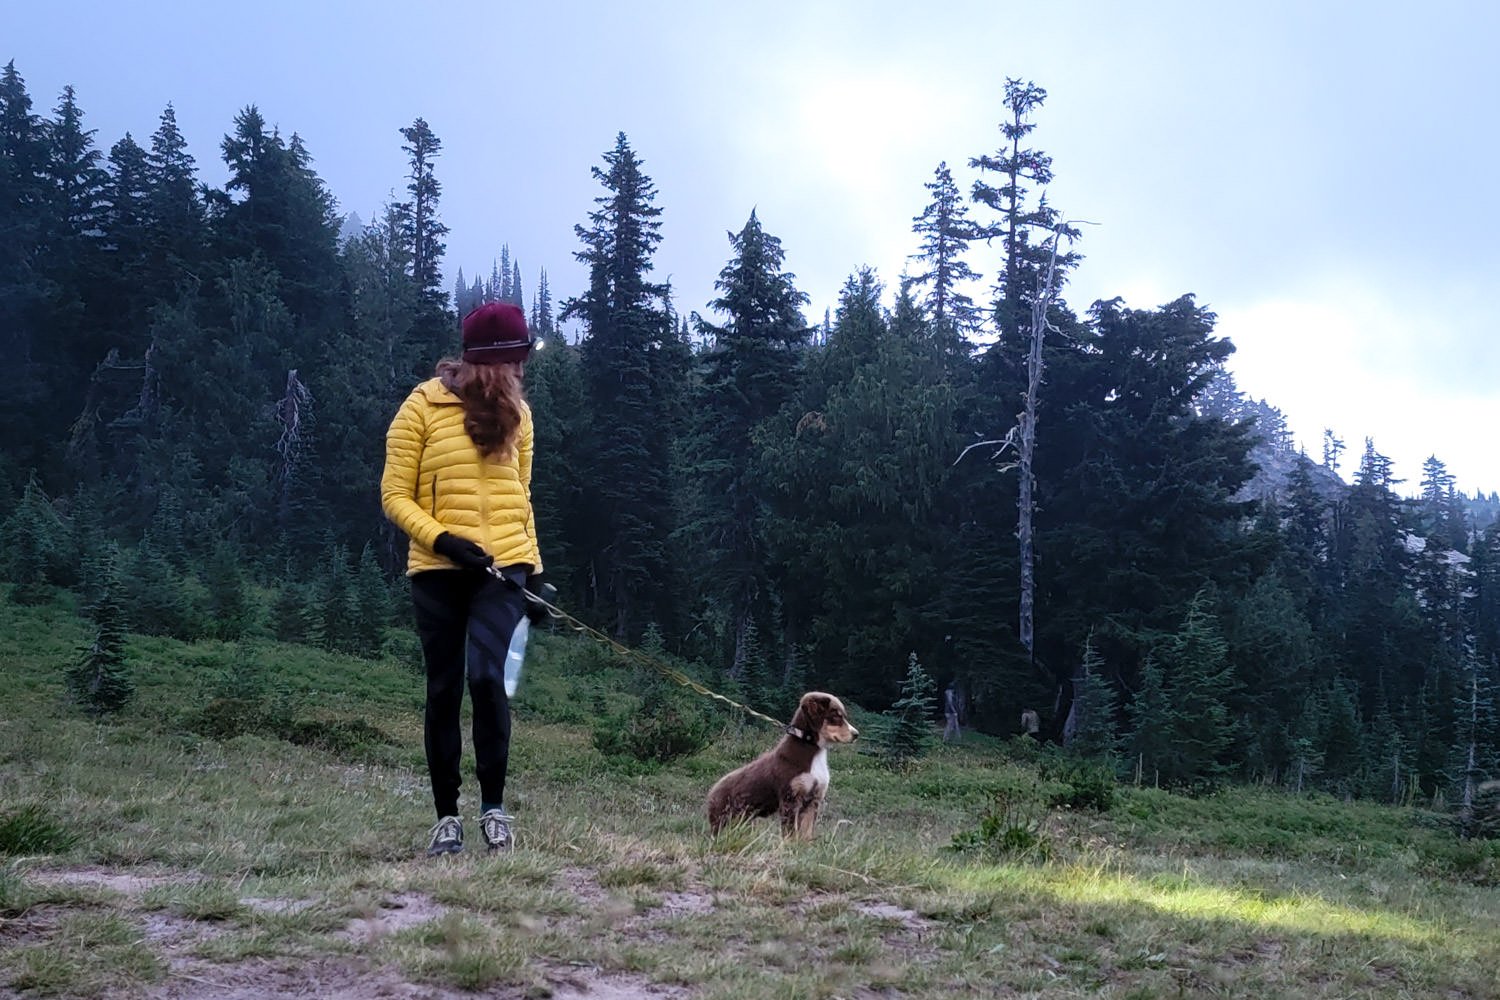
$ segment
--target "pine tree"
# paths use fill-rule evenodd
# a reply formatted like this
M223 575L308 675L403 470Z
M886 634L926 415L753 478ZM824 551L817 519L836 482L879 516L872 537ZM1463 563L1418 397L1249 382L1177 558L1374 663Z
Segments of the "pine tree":
M1230 754L1237 738L1226 701L1233 697L1236 682L1218 621L1210 608L1210 594L1205 589L1194 596L1180 629L1159 648L1171 705L1167 721L1172 748L1171 765L1163 770L1163 779L1170 784L1199 789L1212 789L1228 778L1236 764Z
M12 375L9 391L0 395L0 453L12 458L18 469L46 466L45 451L51 438L45 415L57 407L44 404L48 398L47 385L36 366L41 362L47 335L43 304L53 291L38 262L51 200L45 173L49 154L44 122L35 114L24 83L11 60L0 75L0 357L6 358Z
M65 86L48 133L51 156L46 169L60 208L59 217L65 236L75 239L87 239L96 236L101 227L101 209L107 176L100 164L101 154L93 142L94 130L85 130L82 125L82 112L78 107L73 86Z
M1342 678L1336 678L1324 694L1322 737L1320 749L1324 787L1338 794L1351 795L1362 763L1361 744L1362 729L1356 699L1348 683Z
M1011 117L1000 125L1005 142L994 154L971 158L969 165L983 172L972 188L972 199L1000 214L998 221L982 229L982 236L1002 241L1004 264L996 287L995 314L1000 337L1018 341L1029 321L1033 304L1040 293L1051 253L1046 244L1033 243L1033 228L1052 234L1059 232L1059 218L1042 193L1033 206L1028 204L1031 190L1046 187L1052 180L1051 156L1021 145L1036 126L1028 119L1046 101L1046 91L1032 83L1008 78L1005 83L1004 103ZM1057 255L1058 285L1082 257L1071 251ZM1060 235L1074 241L1080 235L1073 227L1061 226ZM985 173L998 174L998 184L992 184L982 178Z
M766 539L774 589L782 601L783 646L808 645L819 672L815 681L837 687L860 685L875 706L895 699L902 677L887 650L904 646L928 656L941 645L948 613L933 583L943 577L956 554L943 514L952 457L959 450L955 426L956 395L941 375L945 363L932 337L910 333L920 317L909 301L889 323L880 304L881 284L872 270L864 269L846 283L827 347L809 352L797 393L756 435L768 503Z
M102 215L105 299L114 304L115 317L106 323L112 330L112 341L137 358L145 352L149 310L157 301L149 289L149 256L155 223L151 203L152 192L150 170L146 152L127 133L109 152L109 179L104 192L104 207Z
M768 501L756 469L751 437L757 427L779 410L794 390L798 348L807 341L808 331L799 308L808 300L794 285L795 276L782 270L784 254L778 238L765 233L753 211L742 231L729 237L735 256L721 272L716 286L722 294L711 306L727 317L723 327L698 319L699 330L716 345L703 359L703 387L696 407L697 419L689 454L699 456L688 469L698 496L683 528L694 538L702 569L695 574L728 614L733 638L730 677L743 678L747 661L747 624L757 615L768 617L770 596L762 510Z
M1169 780L1178 770L1175 758L1172 706L1163 673L1154 658L1148 657L1141 670L1139 687L1127 710L1131 725L1130 749L1136 760L1139 778L1159 786L1164 773Z
M129 701L135 690L126 661L124 643L127 626L120 593L117 552L108 557L100 583L99 597L89 611L96 631L92 641L79 660L67 673L67 684L75 702L95 716L117 712Z
M383 649L385 630L391 617L389 592L372 548L368 543L362 550L355 571L350 603L353 616L350 632L351 650L355 655L370 658L378 656Z
M907 767L926 754L937 738L932 725L937 703L935 682L921 666L916 653L911 652L908 659L907 670L900 689L900 696L884 714L885 724L883 754L892 767Z
M187 144L177 125L174 107L169 103L161 114L157 130L152 135L148 161L150 184L150 214L153 226L149 286L156 297L165 298L173 294L198 266L203 254L206 235L205 208L199 195L195 159L187 152Z
M1121 740L1116 729L1116 717L1118 713L1118 697L1114 687L1103 674L1104 662L1096 649L1091 635L1086 644L1070 717L1071 732L1065 727L1064 742L1068 749L1080 756L1114 763L1120 752Z
M623 132L618 135L615 148L603 156L607 169L592 168L593 175L607 190L589 216L590 226L574 226L584 249L574 254L589 270L589 290L565 303L562 319L581 318L586 330L582 346L582 372L594 418L584 480L596 484L585 518L588 529L580 555L593 569L594 588L589 600L601 611L612 616L616 635L629 636L650 620L665 621L671 617L668 546L673 506L670 461L680 420L679 395L686 374L687 348L678 342L667 303L669 287L649 280L653 253L661 238L655 185L646 174Z
M544 341L552 338L555 332L555 321L553 313L553 305L546 270L542 269L539 276L538 287L533 303L530 325L536 337Z
M60 519L34 472L27 482L20 500L11 514L0 527L6 577L14 583L10 597L16 604L31 605L45 603L52 596L57 570L66 549L67 527Z
M932 194L933 200L914 221L913 230L922 237L921 251L911 258L925 263L927 269L911 277L913 288L929 288L925 302L935 327L942 332L962 334L978 328L980 316L971 298L962 289L961 284L981 278L962 258L969 244L982 236L981 228L967 218L967 207L946 163L942 162L936 168L933 181L924 185Z
M440 286L440 264L446 247L441 238L450 230L437 219L437 205L442 190L435 174L434 163L443 145L422 117L418 117L411 125L399 130L408 143L401 148L409 157L409 181L407 189L411 196L411 207L409 243L412 255L412 279L424 305L441 308L444 296Z
M228 545L219 545L207 565L205 584L207 590L209 619L215 638L232 641L242 638L253 625L253 612L246 582L237 551Z
M455 282L453 300L456 313L459 317L463 317L475 307L468 300L469 289L464 277L463 270L460 265Z

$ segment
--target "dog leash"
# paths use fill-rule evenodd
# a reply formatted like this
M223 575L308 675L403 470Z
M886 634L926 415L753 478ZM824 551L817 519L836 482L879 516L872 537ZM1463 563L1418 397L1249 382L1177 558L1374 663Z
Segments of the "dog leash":
M518 588L525 598L541 606L555 619L562 621L574 630L610 648L624 659L635 659L644 663L666 678L705 697L716 700L772 725L785 732L792 732L792 727L713 690L655 657L626 645L585 623L504 576L498 568L490 566L488 573ZM802 736L800 730L792 735Z

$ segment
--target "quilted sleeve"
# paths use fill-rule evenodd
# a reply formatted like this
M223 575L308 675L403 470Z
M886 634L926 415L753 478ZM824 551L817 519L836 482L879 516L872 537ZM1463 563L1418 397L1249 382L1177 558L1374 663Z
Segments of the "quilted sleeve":
M386 439L386 459L381 481L382 508L387 517L418 544L430 549L438 535L446 529L416 502L419 470L426 437L426 408L420 393L413 392L401 406L389 427Z
M531 501L531 483L534 448L534 426L529 407L523 410L518 451L519 476L526 504L526 529L528 537L532 540L534 558L531 560L536 572L542 572L542 564L536 530L534 512Z

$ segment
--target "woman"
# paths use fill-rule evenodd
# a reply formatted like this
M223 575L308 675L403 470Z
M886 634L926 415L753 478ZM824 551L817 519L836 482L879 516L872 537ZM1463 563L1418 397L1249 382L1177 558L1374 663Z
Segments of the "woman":
M486 303L463 318L461 359L440 361L434 377L415 387L390 424L381 487L384 513L409 536L408 568L427 677L424 740L437 820L429 834L429 857L463 850L463 831L458 809L461 755L460 710L466 674L473 710L473 738L481 803L479 825L488 851L510 850L513 818L504 812L504 792L511 728L503 671L508 646L523 615L544 616L541 606L528 607L520 587L537 594L542 568L530 498L534 427L522 388L523 369L534 345L520 308L510 303Z

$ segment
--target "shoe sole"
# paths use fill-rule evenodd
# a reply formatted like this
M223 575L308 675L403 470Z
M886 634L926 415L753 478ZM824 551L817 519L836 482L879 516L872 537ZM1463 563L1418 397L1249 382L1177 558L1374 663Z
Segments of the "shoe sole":
M462 844L457 846L437 848L429 848L426 853L428 857L439 857L447 855L461 853L463 849Z

